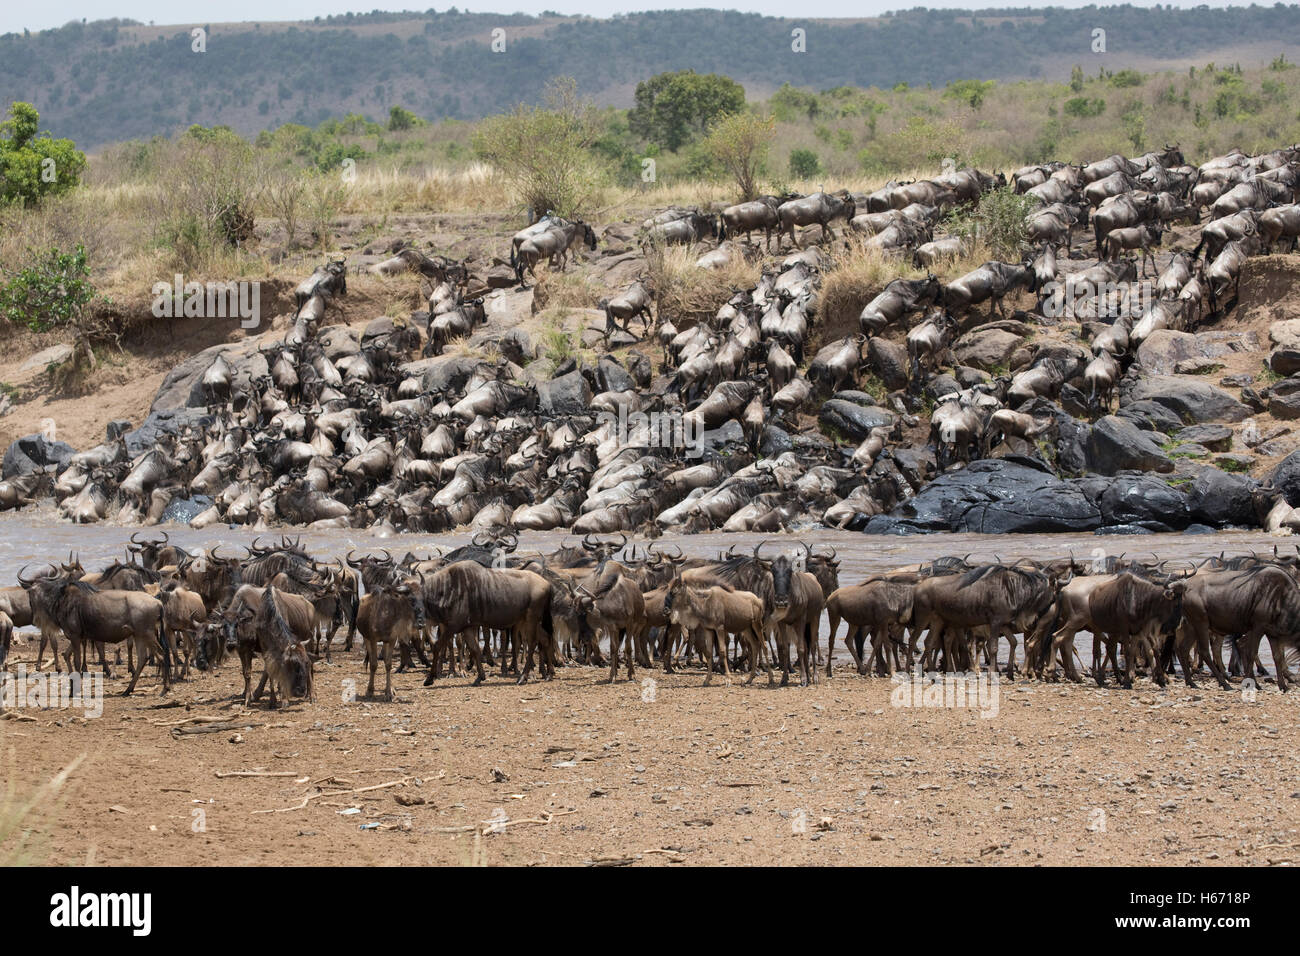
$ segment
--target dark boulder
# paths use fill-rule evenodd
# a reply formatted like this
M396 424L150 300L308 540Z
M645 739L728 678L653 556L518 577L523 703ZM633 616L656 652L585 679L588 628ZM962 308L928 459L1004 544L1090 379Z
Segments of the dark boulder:
M1116 413L1117 417L1127 419L1145 430L1153 430L1171 434L1184 427L1182 420L1172 411L1162 404L1149 400L1144 400L1126 404L1120 407Z
M1229 473L1206 465L1186 487L1189 508L1192 518L1201 523L1218 527L1236 526L1255 527L1259 525L1259 516L1256 509L1255 500L1259 487L1258 482L1245 475Z
M43 434L37 433L20 437L10 444L3 457L3 478L7 480L16 476L29 474L52 467L58 472L62 472L67 465L68 460L77 450L63 441L50 441Z
M908 383L908 356L905 346L874 336L868 343L867 361L870 369L881 381L888 390L892 391L905 388Z
M553 380L538 384L539 408L545 415L577 415L588 412L593 395L592 390L586 379L580 371L572 371Z
M171 411L152 411L140 427L124 435L128 454L133 458L154 447L164 434L177 434L185 426L204 427L216 420L203 410L190 408Z
M1152 375L1139 378L1128 390L1127 401L1151 400L1163 405L1175 413L1181 421L1188 424L1215 421L1241 421L1250 415L1250 408L1235 399L1225 391L1201 381L1173 376Z
M894 414L884 409L874 406L866 406L841 398L834 398L825 402L819 415L819 420L823 427L832 430L850 440L859 442L866 438L873 428L893 426Z
M1095 423L1090 433L1087 446L1088 469L1103 475L1114 475L1122 471L1155 471L1168 472L1173 470L1173 463L1152 438L1150 432L1145 432L1129 420L1115 416L1104 416Z
M636 391L636 383L628 371L612 356L603 356L597 365L596 374L602 391Z
M1173 437L1178 441L1195 443L1217 452L1225 452L1230 451L1232 445L1233 433L1231 429L1222 425L1205 424L1185 427L1177 432Z
M889 515L895 522L872 519L866 529L873 533L908 533L909 529L981 533L1015 533L1089 531L1101 526L1100 510L1078 489L1034 465L1015 458L979 460L965 469L940 475L915 496L898 505Z
M1292 453L1276 465L1267 478L1267 483L1285 496L1287 503L1293 507L1300 506L1300 450Z
M1098 501L1104 523L1108 526L1115 526L1132 524L1158 531L1178 530L1191 521L1187 498L1183 493L1163 480L1149 475L1122 475L1113 479Z

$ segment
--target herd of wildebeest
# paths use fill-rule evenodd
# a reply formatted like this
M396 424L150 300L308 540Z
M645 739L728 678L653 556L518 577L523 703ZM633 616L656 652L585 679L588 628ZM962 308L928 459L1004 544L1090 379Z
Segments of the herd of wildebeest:
M1174 146L1131 159L1116 155L1084 166L1050 162L995 176L966 168L864 194L767 197L717 210L673 209L644 222L646 246L721 241L698 260L701 270L760 251L748 241L756 230L795 247L763 268L757 287L737 291L713 316L689 320L659 306L649 273L602 302L606 351L593 365L574 353L541 376L529 369L539 345L517 326L495 336L495 353L446 346L475 336L487 317L482 293L523 280L545 260L556 270L599 242L591 225L547 215L515 236L495 275L409 246L365 268L378 275L414 273L432 289L426 308L406 319L377 318L360 332L326 321L328 307L347 292L347 264L329 261L299 286L292 325L252 349L221 351L195 377L184 412L0 484L0 508L54 496L60 514L76 522L157 523L177 501L192 525L372 527L399 532L569 530L576 532L772 531L811 526L860 527L873 515L887 514L946 468L1011 451L1031 455L1059 429L1058 401L1083 415L1108 413L1121 377L1135 373L1137 345L1159 328L1189 329L1229 301L1246 258L1300 235L1300 146L1251 156L1235 150L1194 168ZM858 333L824 342L821 282L835 260L832 223L842 219L870 246L927 268L964 251L966 238L933 236L946 213L1005 183L1039 203L1025 225L1032 248L1021 262L990 262L945 284L934 275L895 279L862 305ZM1081 343L1029 337L1005 370L956 367L950 349L960 329L1054 325L1062 318L1079 322ZM1209 207L1194 251L1174 254L1146 297L1135 281L1170 220L1197 222ZM1020 289L1039 293L1035 307L1000 322L971 311ZM1092 238L1097 265L1074 269ZM862 391L869 370L889 391ZM673 422L671 435L646 421ZM703 435L695 450L682 437Z
M240 660L246 706L269 684L272 708L294 697L312 699L315 661L332 662L331 646L340 631L347 650L360 633L373 697L379 661L385 666L384 697L392 701L392 663L427 666L426 687L446 672L475 672L475 686L486 679L485 663L524 683L535 669L547 680L561 667L608 667L609 682L617 681L622 660L630 681L641 668L703 666L707 686L717 672L748 671L747 685L763 670L772 685L774 661L786 686L794 669L804 685L830 675L840 626L858 674L894 675L897 668L966 673L999 667L1001 639L1010 642L1004 672L1055 680L1059 665L1070 680L1082 680L1073 641L1080 630L1094 634L1092 674L1103 685L1108 665L1123 686L1132 687L1139 669L1163 687L1176 659L1189 688L1203 668L1226 690L1230 674L1254 680L1267 673L1259 659L1260 640L1269 639L1277 686L1285 692L1300 645L1300 553L1222 557L1178 569L1156 559L986 563L951 557L871 575L859 583L840 586L836 550L807 545L781 552L770 537L749 550L698 558L590 535L547 554L518 552L516 538L480 535L469 545L434 555L376 553L319 561L294 540L248 546L244 555L186 551L163 538L131 539L125 559L88 574L77 558L18 575L19 586L0 590L0 664L19 625L38 629L37 670L51 645L56 669L85 670L87 647L95 646L106 675L105 645L127 642L131 693L147 663L158 665L164 694L176 673L216 669L231 650ZM264 672L256 694L252 690L253 661L260 656ZM823 614L830 627L824 653L818 639ZM1232 651L1228 668L1221 659L1225 640ZM1024 641L1023 666L1017 663L1018 636Z

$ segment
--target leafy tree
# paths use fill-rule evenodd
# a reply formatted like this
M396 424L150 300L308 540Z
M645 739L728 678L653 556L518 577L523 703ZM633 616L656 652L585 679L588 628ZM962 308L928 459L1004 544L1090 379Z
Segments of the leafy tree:
M85 248L78 244L72 253L63 253L57 247L41 251L32 250L33 264L14 273L0 289L0 314L10 323L41 331L78 322L83 309L96 296L94 286L90 283Z
M813 93L793 87L787 82L774 93L769 101L769 105L778 121L789 122L805 117L815 120L821 113L820 97Z
M1105 101L1099 98L1077 97L1066 101L1064 105L1064 112L1068 115L1081 118L1097 117L1105 111Z
M403 131L426 125L426 121L411 111L399 105L391 107L387 129L391 132Z
M698 74L691 70L658 74L637 85L634 106L627 117L631 133L674 152L706 130L719 117L743 109L745 102L744 87L727 77L719 74Z
M12 102L9 112L11 119L0 123L0 205L11 203L34 205L44 197L63 194L77 186L86 164L86 155L76 149L72 139L53 139L48 133L39 134L39 114L35 107L26 102Z
M993 89L996 84L993 80L983 81L967 79L969 80L958 80L948 84L943 94L946 98L950 98L965 102L973 109L978 110L982 105L987 94Z
M748 201L757 195L758 178L764 167L767 153L775 130L775 120L770 116L764 117L749 113L738 112L723 116L714 123L704 144L706 151L733 177L740 191L740 201Z
M590 198L596 176L589 148L599 135L599 124L591 103L577 101L575 80L561 77L549 86L546 107L519 105L511 113L490 117L480 125L473 138L473 146L477 155L501 171L524 203L539 217L549 209L563 216L574 216Z
M789 167L790 175L796 179L810 179L820 174L821 168L819 157L813 150L798 148L791 151L789 158Z
M1071 90L1076 93L1082 93L1084 86L1084 75L1081 66L1076 64L1072 70L1070 85Z

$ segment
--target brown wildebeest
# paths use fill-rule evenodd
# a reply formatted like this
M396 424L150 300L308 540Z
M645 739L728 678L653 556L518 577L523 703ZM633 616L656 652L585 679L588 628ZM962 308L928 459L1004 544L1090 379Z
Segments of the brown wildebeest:
M312 662L304 644L287 618L285 599L295 597L280 591L272 585L267 587L257 608L241 603L236 620L239 634L238 647L245 684L245 707L258 698L269 683L271 709L287 706L291 696L314 701ZM256 692L250 696L252 656L256 653L262 657L264 672Z
M1047 573L1033 568L985 565L960 574L930 578L918 583L913 593L913 619L917 627L927 628L926 657L933 661L942 648L946 670L962 670L966 662L978 671L979 664L975 631L986 627L995 651L997 637L1006 636L1011 645L1007 670L1009 678L1015 674L1016 633L1030 633L1055 598L1055 583ZM965 654L955 638L964 634L967 646Z
M1161 632L1175 629L1182 612L1183 595L1187 587L1186 580L1173 580L1162 584L1149 581L1130 573L1125 572L1096 587L1088 597L1088 611L1094 632L1106 642L1108 657L1114 661L1117 672L1116 646L1123 646L1127 669L1121 683L1127 688L1132 688L1139 657L1147 657L1152 661L1151 675L1159 686L1166 686L1165 671L1154 643ZM1104 684L1105 665L1094 660L1094 676L1099 686Z
M827 677L832 675L832 660L837 632L841 619L849 625L844 640L860 675L868 672L863 653L867 632L871 635L873 662L884 665L891 677L895 670L896 650L904 628L911 624L913 611L913 591L920 577L916 574L873 576L857 585L837 589L825 602L830 626L826 667ZM913 653L908 645L907 667L912 667Z
M514 632L515 640L525 648L526 662L517 682L524 683L531 671L534 651L540 648L542 653L540 666L544 676L552 676L555 653L551 609L551 584L535 572L512 569L486 568L472 560L454 562L430 574L423 575L421 585L426 621L439 627L439 636L425 686L431 685L436 678L441 650L449 638L456 637L467 645L477 670L476 686L486 679L476 632L480 627Z
M1194 645L1203 661L1207 662L1222 688L1231 688L1221 658L1221 646L1217 643L1211 650L1210 633L1243 635L1245 673L1252 673L1260 639L1267 634L1276 664L1279 689L1285 690L1289 683L1285 661L1285 649L1300 633L1300 588L1285 570L1270 564L1260 564L1239 570L1200 571L1188 578L1183 601L1184 626L1180 638L1175 645L1187 685L1195 688L1188 651Z
M763 652L764 613L762 600L750 592L736 589L727 584L716 584L702 587L693 585L680 576L673 584L671 622L693 637L706 665L706 686L711 683L713 672L713 651L715 643L721 652L724 676L729 676L726 642L729 633L746 643L752 666L750 675L745 684L753 683L761 664L766 663L770 686L775 682L771 667Z
M129 639L134 650L136 663L124 695L131 694L151 652L157 652L162 663L163 695L170 691L171 659L169 646L163 634L163 604L154 597L139 591L101 590L93 585L76 579L75 571L65 570L34 579L24 579L20 573L19 582L30 589L33 607L59 627L72 643L68 666L74 658L84 667L83 643L116 643ZM101 648L100 657L106 676L108 667Z

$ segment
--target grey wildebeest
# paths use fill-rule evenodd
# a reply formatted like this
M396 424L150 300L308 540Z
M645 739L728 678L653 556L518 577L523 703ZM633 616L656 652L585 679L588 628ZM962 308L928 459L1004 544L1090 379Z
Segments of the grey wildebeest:
M815 224L821 226L825 237L835 238L829 223L836 219L850 220L857 214L853 199L846 194L838 196L819 192L807 197L789 201L778 206L779 234L789 233L792 245L798 245L795 233L795 227L807 227Z
M611 299L602 299L598 305L605 312L606 322L604 333L607 342L611 334L618 330L620 322L622 331L630 335L629 327L632 319L637 316L641 317L643 336L654 319L651 309L654 293L653 287L648 277L637 277L623 292Z
M944 286L942 301L945 309L955 315L962 314L972 307L985 301L992 300L998 314L1003 314L1002 298L1019 288L1030 289L1034 282L1034 270L1027 264L1014 265L994 260L986 263Z
M770 249L773 232L779 228L780 222L777 210L780 204L779 198L772 196L764 196L755 200L726 207L720 214L718 237L724 239L743 233L748 244L752 232L761 229L765 235L765 248Z
M597 248L597 240L594 230L585 222L573 221L561 225L553 224L548 229L530 236L519 245L515 262L516 277L522 287L525 271L536 278L535 267L542 258L549 259L553 268L564 269L570 250L585 243L591 251Z
M20 572L18 580L30 592L34 613L38 611L58 626L71 643L70 660L84 661L84 644L117 643L124 640L131 641L136 665L124 694L131 694L151 652L156 653L161 661L164 695L171 689L171 653L163 632L163 604L155 598L140 591L101 590L93 585L76 579L74 573L66 569L32 579L25 579ZM101 661L107 675L108 669L101 650Z
M321 296L325 299L335 296L346 295L346 260L332 260L320 266L305 280L295 288L295 319L312 297Z
M864 307L859 317L860 330L867 335L878 335L888 326L900 321L913 313L922 311L925 307L938 301L943 293L943 286L934 274L929 274L923 279L897 279L892 281Z
M518 683L524 683L531 671L534 651L541 652L540 665L544 676L550 676L554 662L553 635L550 606L551 587L545 578L533 572L513 569L486 568L474 560L454 562L422 577L421 588L427 625L440 628L425 686L432 685L438 674L438 665L443 649L452 638L462 641L470 654L477 672L476 686L486 678L476 632L481 628L513 632L515 646L524 648L526 661Z

